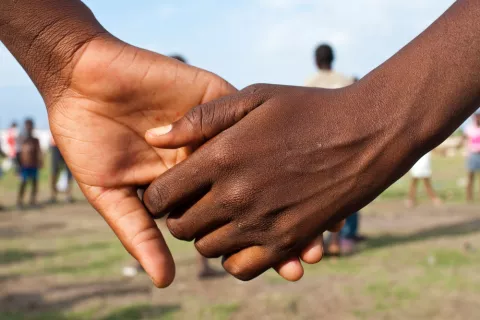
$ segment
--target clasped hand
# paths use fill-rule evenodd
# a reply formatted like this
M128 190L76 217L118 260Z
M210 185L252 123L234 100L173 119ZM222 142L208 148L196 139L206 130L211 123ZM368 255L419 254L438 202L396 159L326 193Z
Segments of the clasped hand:
M267 162L283 152L275 146L282 143L282 137L274 143L271 136L262 134L268 132L267 127L252 128L250 121L244 121L224 132L243 131L247 123L251 131L248 135L239 134L239 145L229 144L215 138L193 154L192 162L183 162L181 167L173 167L187 157L188 149L179 147L189 144L189 140L162 148L153 147L156 141L143 138L148 129L173 123L193 107L236 92L232 86L216 75L151 52L133 47L105 33L87 42L70 58L68 66L61 70L62 74L42 92L47 105L52 134L87 199L101 214L129 252L140 262L155 284L160 287L168 286L173 280L175 273L173 258L154 220L137 196L136 188L149 184L160 175L159 179L147 192L147 205L156 218L175 208L167 223L178 238L196 240L196 247L208 257L226 255L224 266L231 273L242 279L248 279L273 266L284 277L291 280L299 279L303 272L297 256L310 263L318 262L322 255L321 238L308 245L319 233L310 232L293 246L297 234L305 220L296 222L295 212L287 210L292 198L283 198L286 193L300 195L308 186L295 190L288 185L273 176L271 165L282 165L286 168L302 164L278 161ZM270 183L280 183L281 194L267 196L270 204L278 200L278 214L285 211L290 214L273 215L262 209L266 186ZM251 164L241 170L227 169L239 153L252 155L259 151L260 163L243 158ZM209 170L219 179L230 182L228 186L214 184L205 170ZM242 211L237 210L247 202L228 202L223 195L249 201ZM231 105L232 114L241 117L247 110ZM190 181L191 186L183 190L185 183L177 183L167 187L165 181ZM264 246L266 239L273 236L280 246ZM244 175L245 169L255 174L256 168L265 170L261 176ZM211 156L202 160L201 154L215 146ZM294 153L302 151L298 148L283 155L295 159ZM254 178L258 179L255 185L243 184ZM279 219L263 219L267 213ZM222 169L215 167L223 158ZM200 237L217 230L211 237ZM252 221L265 224L253 227ZM281 124L273 117L269 122ZM255 150L258 145L263 145L263 150ZM235 216L230 225L225 222ZM287 228L292 228L290 233L284 233ZM263 116L253 122L263 121ZM190 132L203 135L202 131ZM222 125L216 129L227 129ZM277 234L272 230L283 230ZM216 204L212 208L207 203Z

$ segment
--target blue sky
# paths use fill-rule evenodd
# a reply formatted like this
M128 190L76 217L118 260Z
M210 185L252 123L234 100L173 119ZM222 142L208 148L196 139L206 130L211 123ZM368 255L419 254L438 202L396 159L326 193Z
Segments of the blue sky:
M305 79L314 72L313 51L317 44L326 41L335 47L337 55L336 68L345 73L361 77L387 59L422 31L452 4L453 0L251 0L226 1L214 0L168 0L164 1L88 0L87 4L105 27L116 36L132 44L165 54L180 53L192 64L217 73L239 88L259 82L301 85ZM4 47L0 44L0 126L5 128L12 119L20 120L26 115L35 117L39 126L44 128L48 126L43 102L25 73Z

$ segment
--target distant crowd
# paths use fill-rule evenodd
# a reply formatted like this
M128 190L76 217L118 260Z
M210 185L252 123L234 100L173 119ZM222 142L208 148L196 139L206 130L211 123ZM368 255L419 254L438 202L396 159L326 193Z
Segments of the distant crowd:
M34 136L35 125L33 119L28 118L24 121L23 125L20 129L15 121L13 122L7 131L6 142L6 146L0 146L0 156L4 157L8 163L6 167L14 171L19 180L18 190L16 204L19 210L26 208L24 199L27 188L30 187L30 194L28 206L32 208L38 207L37 195L39 186L39 172L44 166L44 161L45 157L40 146L40 142L38 138ZM74 202L72 191L72 187L73 177L62 156L53 138L51 138L49 147L50 151L50 198L49 203L56 203L59 191L65 193L67 202ZM1 205L0 209L4 209Z
M476 176L480 173L480 110L478 110L464 126L461 130L463 135L456 146L457 149L466 146L468 153L466 164L467 177L466 190L466 201L470 203L474 202L474 197ZM423 181L427 193L434 205L442 205L443 201L438 195L433 186L432 179L431 153L427 153L413 166L410 173L412 177L406 202L407 208L413 208L417 203L417 189L419 181Z

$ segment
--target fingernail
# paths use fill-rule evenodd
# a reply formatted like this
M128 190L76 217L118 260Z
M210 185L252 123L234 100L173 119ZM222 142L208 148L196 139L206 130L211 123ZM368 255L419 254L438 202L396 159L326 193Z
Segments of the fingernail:
M170 125L158 127L157 128L149 129L147 132L147 134L154 137L164 135L168 133L172 130L172 126L170 123Z

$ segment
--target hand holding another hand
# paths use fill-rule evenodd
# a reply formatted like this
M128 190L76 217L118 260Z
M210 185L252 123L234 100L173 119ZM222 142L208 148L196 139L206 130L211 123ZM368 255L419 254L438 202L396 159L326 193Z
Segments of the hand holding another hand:
M300 254L307 244L324 231L337 225L340 221L372 200L392 182L378 174L382 172L391 177L390 171L402 170L402 166L390 166L395 159L394 155L383 152L396 131L382 127L382 122L374 123L375 113L362 93L362 85L338 90L329 90L269 85L254 85L236 94L192 109L165 134L155 134L155 130L147 132L146 139L152 145L162 148L176 148L188 145L199 145L210 139L187 159L155 180L146 191L144 199L146 207L157 218L169 213L167 224L173 235L182 240L195 240L196 248L206 257L224 257L224 268L240 279L252 279L271 267ZM368 107L371 113L361 112Z
M152 52L133 47L110 36L104 35L89 42L79 50L70 77L69 86L65 88L53 99L47 99L51 129L56 141L87 199L100 212L127 249L142 265L157 286L167 286L174 278L174 261L155 222L138 199L136 191L138 186L147 185L155 178L187 157L189 150L182 148L171 150L154 148L146 143L143 137L147 129L175 121L194 106L237 91L224 80L213 74ZM296 280L303 276L300 265L289 260L274 266L285 279ZM323 251L319 238L304 255L306 261L319 262Z

